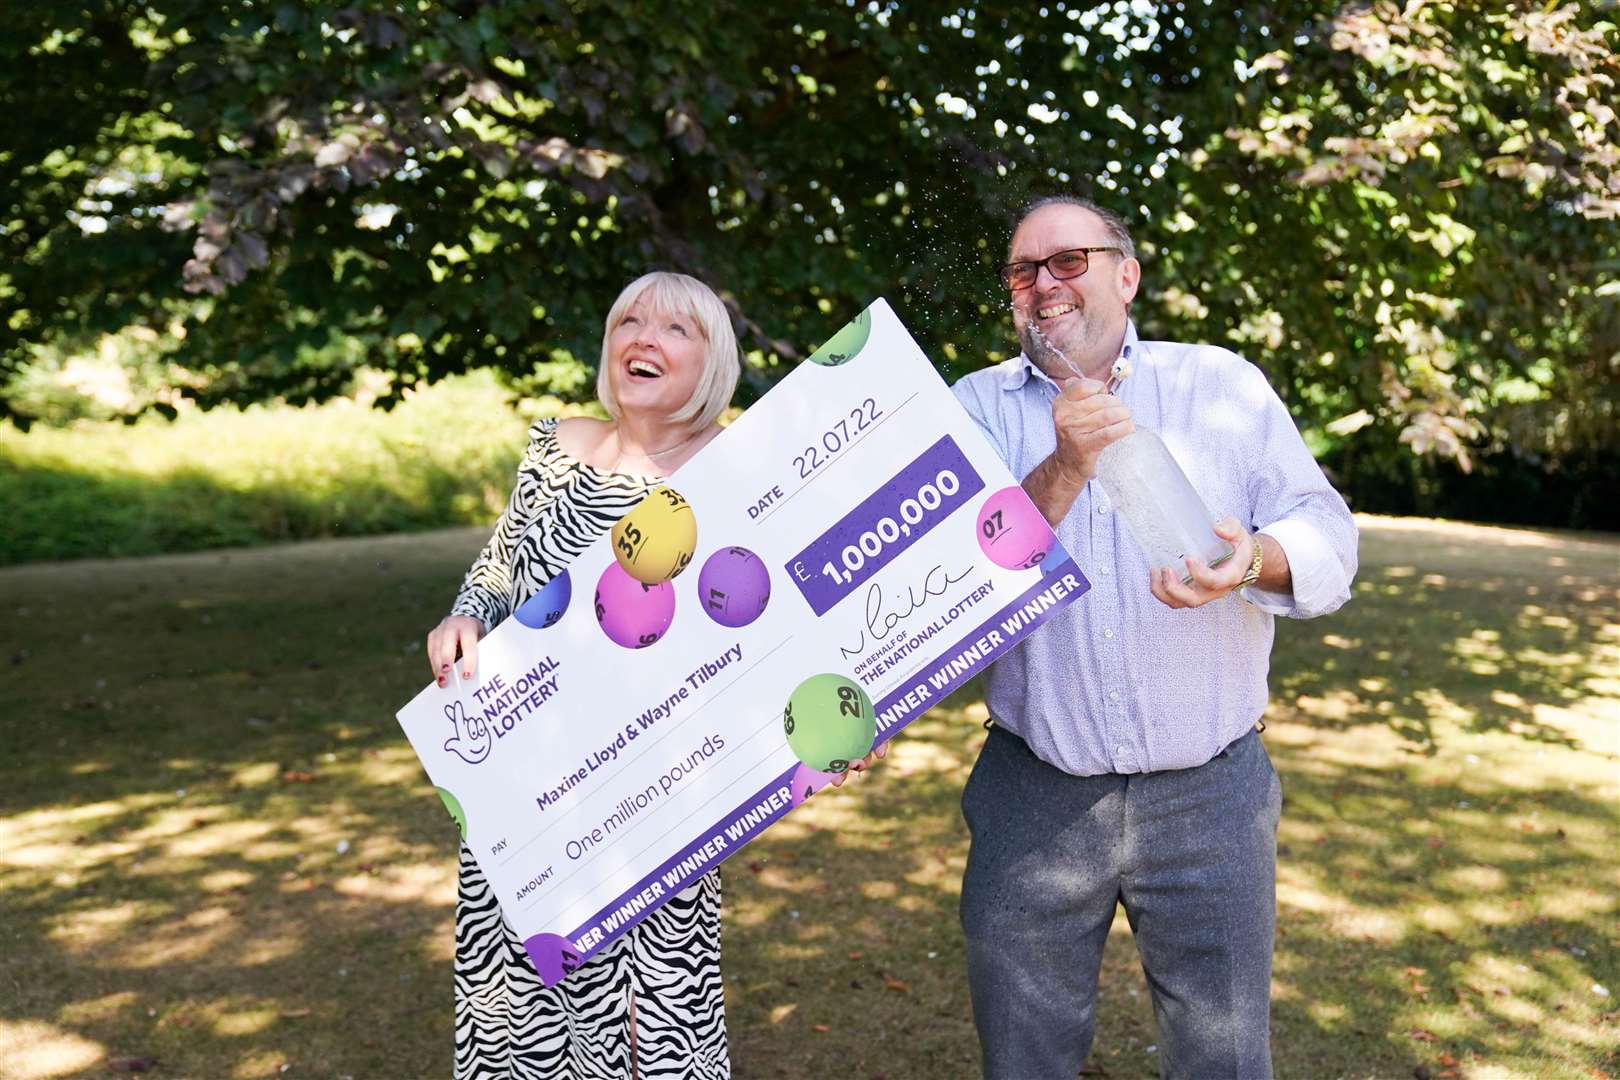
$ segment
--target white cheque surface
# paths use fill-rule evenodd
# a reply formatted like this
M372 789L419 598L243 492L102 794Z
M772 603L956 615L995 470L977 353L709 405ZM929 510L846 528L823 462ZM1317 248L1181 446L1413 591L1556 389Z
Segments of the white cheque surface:
M605 535L568 568L572 596L551 626L507 620L482 641L476 682L424 689L398 716L433 783L442 791L512 925L546 982L554 982L800 801L827 779L797 759L784 730L784 705L806 678L831 673L857 681L875 704L878 742L978 671L1088 586L1026 501L996 454L885 303L879 300L816 355L833 363L803 363L668 481L690 506L698 528L695 556L674 581L674 619L652 644L631 649L609 638L593 602L598 582L614 563L611 537ZM769 572L769 595L757 617L743 626L724 626L706 611L698 580L706 561L735 547L755 553ZM1007 555L1017 542L1041 549Z

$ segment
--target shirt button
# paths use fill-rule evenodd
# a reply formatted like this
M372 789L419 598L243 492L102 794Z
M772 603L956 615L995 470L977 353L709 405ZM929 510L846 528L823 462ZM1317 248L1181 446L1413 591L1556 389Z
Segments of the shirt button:
M1120 697L1119 691L1115 690L1109 692L1109 700L1117 702Z
M1114 636L1114 632L1110 629L1105 629L1103 632L1103 636L1110 639Z
M1122 745L1116 746L1116 756L1123 757L1130 755L1130 750L1128 746Z
M1097 512L1099 515L1103 515L1107 514L1109 509L1108 506L1099 504L1097 507Z

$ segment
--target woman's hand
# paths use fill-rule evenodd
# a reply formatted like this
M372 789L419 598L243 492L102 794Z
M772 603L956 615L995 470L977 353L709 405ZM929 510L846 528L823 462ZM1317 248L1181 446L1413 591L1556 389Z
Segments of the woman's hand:
M451 673L451 665L456 663L458 650L461 658L461 679L471 678L476 671L477 657L477 643L484 633L483 624L477 619L469 616L451 615L442 620L428 635L426 648L428 661L439 686L446 687Z
M876 761L885 757L888 751L888 743L883 743L862 759L852 762L848 770L844 773L836 774L830 782L833 787L840 787L854 774L858 774L872 767Z

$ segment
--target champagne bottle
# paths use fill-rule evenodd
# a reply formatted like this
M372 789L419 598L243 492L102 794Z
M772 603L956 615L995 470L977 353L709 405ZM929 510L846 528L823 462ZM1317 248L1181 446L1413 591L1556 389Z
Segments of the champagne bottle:
M1187 583L1192 579L1183 559L1193 554L1209 566L1219 565L1234 554L1234 546L1213 531L1213 516L1163 441L1152 431L1139 427L1131 434L1109 445L1098 458L1096 477L1154 568L1169 566ZM1106 388L1111 393L1130 372L1129 360L1117 360Z

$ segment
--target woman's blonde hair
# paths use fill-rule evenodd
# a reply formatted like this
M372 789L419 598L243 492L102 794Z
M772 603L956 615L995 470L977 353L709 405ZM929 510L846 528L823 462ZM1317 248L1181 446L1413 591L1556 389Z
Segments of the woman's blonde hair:
M610 341L613 330L636 302L644 298L656 312L689 316L695 320L706 345L703 370L691 399L673 418L690 424L696 430L712 424L729 404L740 375L739 350L729 315L720 298L704 283L685 274L658 271L645 274L624 287L606 317L596 388L598 399L614 419L620 418L619 404L609 385Z

